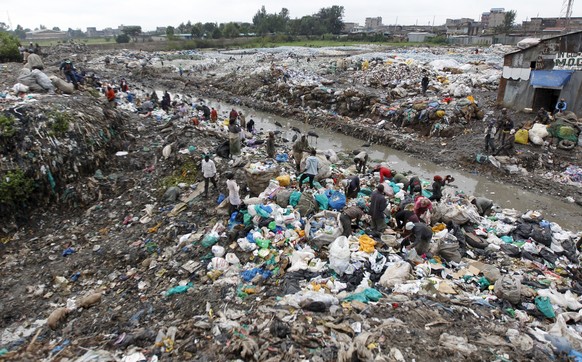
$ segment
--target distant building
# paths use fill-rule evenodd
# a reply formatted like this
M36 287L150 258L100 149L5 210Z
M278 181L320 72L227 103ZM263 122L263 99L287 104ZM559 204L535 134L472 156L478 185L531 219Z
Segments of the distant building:
M505 15L506 13L504 8L493 8L488 12L482 13L481 20L484 29L492 29L503 25L505 20Z
M383 26L382 21L382 17L375 17L373 18L369 17L365 19L365 28L370 29L375 29L379 28Z
M53 40L68 39L68 33L63 31L58 31L47 29L42 29L44 30L39 30L26 33L26 40Z
M526 108L532 108L535 112L541 107L552 111L560 98L565 98L568 103L568 110L578 114L582 114L582 92L578 92L582 85L582 31L570 33L530 42L531 45L517 51L509 53L504 56L504 66L498 92L497 101L506 107L520 110Z
M342 33L351 33L353 29L360 25L358 23L350 22L344 22L343 25Z
M554 17L548 18L535 17L527 21L522 22L522 28L525 33L532 34L536 34L547 33L549 29L551 33L557 29L565 30L565 19L561 18ZM575 31L582 30L582 17L571 17L568 25L569 31Z
M407 34L408 38L408 42L425 42L429 39L436 36L436 34L425 32L411 32Z
M477 22L473 19L467 18L462 18L460 19L446 19L446 24L445 22L447 36L467 35L472 36L476 36L482 34L483 26L481 22Z
M120 34L122 32L118 30L110 28L106 28L102 30L97 30L97 28L95 27L87 27L86 30L86 36L90 38L109 37L115 36Z

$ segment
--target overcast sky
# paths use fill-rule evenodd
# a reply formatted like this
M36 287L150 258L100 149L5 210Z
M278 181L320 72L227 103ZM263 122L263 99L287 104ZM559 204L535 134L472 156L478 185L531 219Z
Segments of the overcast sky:
M82 0L78 2L67 0L0 0L0 22L11 23L13 28L19 24L26 28L36 29L42 24L50 29L57 26L63 30L70 28L84 30L88 27L96 27L100 29L107 27L116 28L120 25L141 25L143 30L154 30L156 26L176 26L183 22L227 22L231 21L252 22L253 15L265 4L268 13L278 12L284 7L289 10L291 18L314 14L321 8L339 5L344 7L344 21L363 24L366 17L382 17L384 25L403 24L432 24L434 18L435 25L443 24L446 18L455 18L468 17L479 21L481 14L493 7L517 11L516 23L520 23L531 17L555 17L560 16L563 0L500 0L496 1L482 0L473 1L465 0L450 1L422 0L278 0L170 0L163 1L131 0ZM575 4L573 8L573 16L582 16L582 0L578 0L581 4Z

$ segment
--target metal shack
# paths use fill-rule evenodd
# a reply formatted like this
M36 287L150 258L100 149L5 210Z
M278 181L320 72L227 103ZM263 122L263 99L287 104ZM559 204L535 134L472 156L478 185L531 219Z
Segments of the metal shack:
M537 42L526 44L523 49L509 53L504 56L504 65L499 87L497 101L506 107L520 110L526 108L531 108L535 111L542 107L552 112L560 98L564 98L568 105L567 110L582 115L582 92L580 92L582 85L582 31L571 33L544 39Z

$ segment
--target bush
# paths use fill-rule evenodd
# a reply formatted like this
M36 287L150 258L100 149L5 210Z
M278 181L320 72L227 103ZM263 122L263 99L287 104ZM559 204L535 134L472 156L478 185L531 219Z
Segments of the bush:
M27 177L21 169L16 169L16 170L7 172L0 181L0 204L16 205L27 200L30 196L34 188L34 182L31 178Z
M115 39L117 43L129 43L131 39L129 35L125 34L119 34Z
M2 113L1 115L0 113L0 138L11 138L16 132L16 128L14 127L15 119L12 115L7 115Z
M18 38L3 31L0 31L0 62L18 62L22 59L18 48L19 44Z
M55 135L63 134L69 130L69 124L73 121L73 117L67 113L54 111L48 114L50 122L52 120L51 127L52 133Z

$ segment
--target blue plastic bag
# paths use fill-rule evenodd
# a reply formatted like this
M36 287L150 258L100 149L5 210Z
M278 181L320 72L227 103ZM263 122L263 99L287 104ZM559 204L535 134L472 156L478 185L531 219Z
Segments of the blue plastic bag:
M333 210L338 210L338 211L342 209L346 206L346 196L342 192L336 191L332 191L330 196L329 197L329 207Z
M253 269L242 271L241 274L242 279L246 282L250 282L258 273L263 279L267 279L272 275L271 271L260 268L253 268Z
M221 193L221 195L220 193L217 200L217 204L219 204L223 202L226 197L225 195Z
M284 154L277 154L275 158L276 161L279 162L288 162L289 160L288 154L282 153Z

